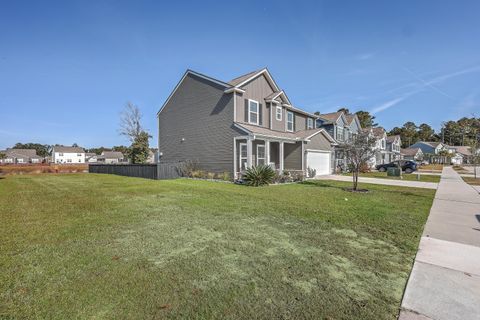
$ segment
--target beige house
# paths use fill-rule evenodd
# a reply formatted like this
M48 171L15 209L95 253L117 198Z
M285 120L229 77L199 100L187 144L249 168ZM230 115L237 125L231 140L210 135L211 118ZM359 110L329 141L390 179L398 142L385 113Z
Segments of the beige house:
M286 94L274 80L269 71L265 68L242 76L226 82L189 70L184 75L158 113L160 162L169 163L190 160L196 160L204 170L212 172L229 172L236 178L249 167L263 164L267 164L279 171L296 171L305 173L309 167L316 170L317 174L330 174L332 170L334 139L323 129L315 128L317 116L294 106Z

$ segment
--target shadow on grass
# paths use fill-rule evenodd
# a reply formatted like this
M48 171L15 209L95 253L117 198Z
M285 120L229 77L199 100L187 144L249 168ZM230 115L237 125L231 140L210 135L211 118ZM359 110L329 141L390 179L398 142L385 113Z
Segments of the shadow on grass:
M331 182L324 180L308 180L310 181L305 181L298 184L312 186L317 187L328 188L339 189L343 191L345 187L332 184L331 183Z

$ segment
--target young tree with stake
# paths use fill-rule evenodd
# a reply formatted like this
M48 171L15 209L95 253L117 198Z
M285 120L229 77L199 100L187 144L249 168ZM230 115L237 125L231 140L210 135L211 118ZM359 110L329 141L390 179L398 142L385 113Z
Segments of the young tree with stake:
M357 192L358 183L358 179L360 171L362 165L367 164L370 159L375 156L376 151L376 142L375 138L371 135L370 131L361 131L355 136L340 145L340 146L344 151L346 155L348 164L352 171L353 181L353 186L352 190Z

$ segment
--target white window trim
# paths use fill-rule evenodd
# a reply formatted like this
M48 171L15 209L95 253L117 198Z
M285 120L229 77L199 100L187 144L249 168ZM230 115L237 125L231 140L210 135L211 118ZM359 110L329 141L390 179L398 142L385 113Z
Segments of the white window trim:
M307 118L307 129L314 129L314 122L312 118Z
M276 106L276 120L278 121L282 121L283 108L280 106Z
M259 111L259 102L255 100L249 99L248 100L248 123L251 124L259 125L259 116L260 118ZM252 112L250 109L250 104L251 102L256 103L257 107L257 111L256 112ZM256 122L252 122L251 119L251 113L256 113L257 117L257 121Z
M256 164L258 167L259 163L259 159L263 159L264 164L267 164L266 159L266 150L265 145L259 144L257 144L256 151ZM263 158L259 158L259 147L263 147L264 149L264 156Z
M242 169L242 162L243 158L248 164L248 150L247 143L239 143L239 171L243 170ZM247 148L247 153L246 157L242 157L242 146L246 146L244 147Z
M291 132L295 131L294 130L294 118L295 120L294 113L291 111L287 111L286 116L286 131ZM292 114L292 122L291 120L292 126L292 130L289 130L288 127L289 123L290 123L288 118L289 114Z

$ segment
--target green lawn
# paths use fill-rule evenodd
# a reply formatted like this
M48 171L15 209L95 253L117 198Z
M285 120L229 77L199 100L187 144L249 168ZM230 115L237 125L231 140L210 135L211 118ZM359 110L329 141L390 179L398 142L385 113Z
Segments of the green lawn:
M403 173L402 176L403 180L410 181L434 182L437 183L440 181L440 175L431 175L421 174L420 176L420 180L417 180L417 174L415 173L409 174ZM361 173L360 176L361 177L379 178L390 179L400 180L402 178L393 176L387 176L387 172L369 172L365 173ZM353 174L349 173L345 173L344 175L352 176L351 175Z
M223 183L188 180L157 181L106 175L82 174L51 175L9 176L0 181L0 318L11 319L246 319L396 319L405 285L434 194L434 190L369 185L370 194L353 194L342 190L348 183L324 181L256 188Z

